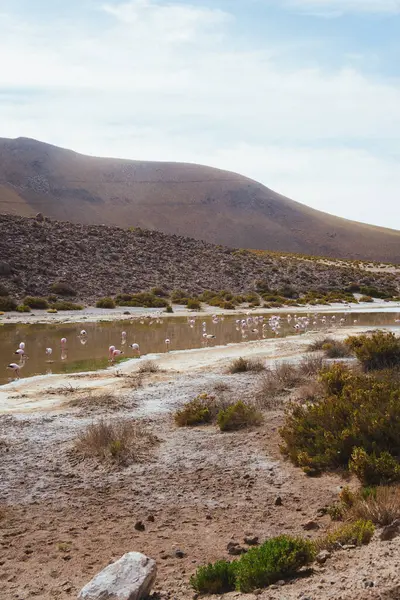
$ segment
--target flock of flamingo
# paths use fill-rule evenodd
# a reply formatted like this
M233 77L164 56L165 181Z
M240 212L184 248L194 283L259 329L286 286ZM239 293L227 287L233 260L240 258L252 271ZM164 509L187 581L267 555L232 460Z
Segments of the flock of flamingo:
M334 316L312 313L302 316L288 314L283 316L275 315L269 316L253 315L246 313L245 318L234 320L235 330L239 332L243 341L251 337L258 339L274 336L280 336L283 326L288 327L295 333L307 332L310 328L338 325L343 326L346 322L350 313L346 312L342 318L338 319ZM19 362L11 362L7 368L13 371L15 379L18 379L28 357L25 351L25 342L21 342L14 354L19 357ZM207 346L210 340L216 339L216 333L209 333L207 322L202 320L201 327L201 336L200 345ZM123 349L118 348L114 345L110 345L108 349L108 358L111 365L115 363L124 353ZM150 325L155 322L161 323L161 315L158 314L140 318L140 323ZM61 360L67 360L67 340L64 336L60 341L61 351ZM139 343L133 343L128 345L136 358L141 356ZM87 331L82 329L79 334L80 342L85 345L89 337ZM212 326L224 321L224 316L213 314L211 320ZM195 328L199 318L189 317L187 322L191 329ZM121 331L121 348L127 345L127 331ZM52 348L46 347L45 352L48 363L54 362L51 359L53 352ZM171 349L171 339L167 338L164 342L166 353ZM352 323L357 324L357 318Z

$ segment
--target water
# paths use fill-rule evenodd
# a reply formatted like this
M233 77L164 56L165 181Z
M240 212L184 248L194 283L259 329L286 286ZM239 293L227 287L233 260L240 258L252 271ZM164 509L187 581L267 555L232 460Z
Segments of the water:
M167 352L165 340L170 339L170 350L183 350L263 339L282 337L289 335L301 335L305 330L301 328L297 331L293 328L295 321L292 313L289 323L286 314L281 314L281 326L277 335L271 328L269 324L270 315L263 315L263 322L252 322L244 329L236 323L237 319L248 319L246 315L234 315L216 319L208 316L196 318L194 324L190 325L187 318L176 317L160 319L147 317L108 323L48 324L0 324L0 386L14 379L14 375L6 366L12 362L19 363L19 357L14 354L21 342L25 342L27 359L20 372L22 378L43 374L81 372L101 369L108 366L108 347L113 344L124 352L122 359L134 358L135 354L128 344L139 343L142 355ZM322 333L333 326L392 327L400 328L400 312L375 312L339 313L311 313L308 331L318 330ZM64 353L60 341L64 337L68 339ZM208 335L215 335L215 338L205 338L203 324L206 323L205 330ZM46 350L49 346L53 351L51 357L46 356ZM121 339L123 330L127 333L126 342ZM87 336L79 336L83 328L87 331Z

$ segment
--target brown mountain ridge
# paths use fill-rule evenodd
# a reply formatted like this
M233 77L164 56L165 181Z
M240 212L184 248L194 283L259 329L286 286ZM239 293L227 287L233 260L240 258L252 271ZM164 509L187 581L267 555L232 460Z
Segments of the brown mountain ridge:
M49 217L75 223L113 225L126 228L135 226L186 236L232 247L275 250L322 256L400 262L400 231L373 226L342 219L313 209L289 199L250 179L238 174L196 164L138 161L90 157L27 138L0 139L0 212L24 216L32 216L39 212Z

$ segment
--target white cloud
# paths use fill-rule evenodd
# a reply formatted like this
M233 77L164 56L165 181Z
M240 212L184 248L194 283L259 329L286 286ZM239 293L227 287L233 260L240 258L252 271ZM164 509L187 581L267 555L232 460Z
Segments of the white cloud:
M359 13L382 14L393 15L400 14L400 0L284 0L286 5L294 8L304 10L308 12L319 13L322 15L327 13L332 16L338 16L345 13Z
M323 68L301 69L294 63L283 65L278 49L267 45L257 50L242 46L228 31L233 18L220 10L194 6L137 0L133 2L103 6L103 22L95 27L88 21L37 23L21 20L9 20L6 27L0 24L0 55L9 57L0 71L0 135L7 137L28 136L93 154L152 160L176 160L200 162L237 171L261 181L270 187L297 200L340 215L400 228L400 211L394 212L400 181L395 159L379 155L377 147L396 148L400 134L400 83L395 80L373 80L350 68L327 72ZM1 89L8 89L7 99L2 99ZM362 145L375 151L358 150ZM379 198L380 214L375 211Z

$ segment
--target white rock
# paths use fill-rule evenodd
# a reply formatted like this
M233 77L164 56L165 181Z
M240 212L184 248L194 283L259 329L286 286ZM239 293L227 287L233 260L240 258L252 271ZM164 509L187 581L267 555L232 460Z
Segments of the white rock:
M146 597L150 592L156 578L157 568L154 560L138 552L130 552L121 557L119 560L111 564L99 573L82 589L77 600L140 600Z

